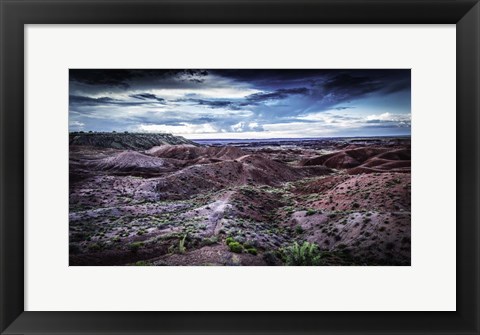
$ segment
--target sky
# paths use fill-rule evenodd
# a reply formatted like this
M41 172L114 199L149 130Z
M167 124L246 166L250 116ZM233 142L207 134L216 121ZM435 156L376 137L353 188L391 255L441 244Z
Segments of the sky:
M411 135L411 75L409 69L296 69L167 69L163 70L153 69L69 69L69 131L84 131L153 132L170 133L192 139L234 139L378 136Z

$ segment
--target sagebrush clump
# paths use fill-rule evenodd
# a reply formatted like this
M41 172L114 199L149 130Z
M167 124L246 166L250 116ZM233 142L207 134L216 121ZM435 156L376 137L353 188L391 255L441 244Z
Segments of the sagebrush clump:
M228 245L231 251L237 253L241 253L243 250L243 246L238 242L232 242L228 244Z

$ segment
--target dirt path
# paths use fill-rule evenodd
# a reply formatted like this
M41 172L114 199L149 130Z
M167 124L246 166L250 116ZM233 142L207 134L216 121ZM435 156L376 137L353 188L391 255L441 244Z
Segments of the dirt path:
M210 227L213 228L209 231L210 235L217 235L222 227L223 227L222 222L225 213L225 209L230 206L228 202L230 198L234 192L230 191L222 195L218 200L208 206L211 208L211 213L208 218L211 223Z

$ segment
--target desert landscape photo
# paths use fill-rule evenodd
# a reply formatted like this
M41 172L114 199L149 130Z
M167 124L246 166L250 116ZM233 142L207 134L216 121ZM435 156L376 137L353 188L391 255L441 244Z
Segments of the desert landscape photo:
M411 264L411 83L410 69L87 69L69 69L69 266L407 266Z

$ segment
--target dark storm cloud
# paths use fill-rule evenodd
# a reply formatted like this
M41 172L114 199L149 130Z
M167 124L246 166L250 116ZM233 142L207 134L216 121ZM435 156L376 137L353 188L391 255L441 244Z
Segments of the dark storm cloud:
M362 76L354 76L350 74L346 73L342 73L326 80L322 85L323 89L330 92L342 93L351 97L356 97L356 96L365 94L380 90L382 87L382 83L378 79L374 77Z
M203 83L211 73L219 77L229 78L241 82L247 82L266 90L284 89L299 86L298 83L311 83L313 86L324 83L328 89L351 89L374 90L382 85L388 90L392 90L404 88L410 84L410 70L404 70L292 70L288 69L282 70L227 70L175 69L139 69L129 70L109 69L105 70L93 69L70 69L70 81L92 85L102 85L116 87L129 87L132 81L156 83L163 81L176 80L179 86L186 82Z
M199 83L203 82L205 77L208 75L208 71L204 70L185 69L172 69L164 70L150 69L152 70L144 69L127 70L117 69L108 69L104 70L90 69L70 69L70 82L75 82L87 85L95 85L115 87L126 89L131 88L131 81L141 81L154 82L160 79L168 80L169 79L176 79L180 81L187 81Z
M204 77L208 76L208 71L204 70L184 70L177 73L177 76L179 76L181 80L186 81L190 81L200 83L204 82Z
M278 84L279 88L283 87L287 84L296 85L299 83L304 84L311 80L326 76L333 71L329 70L285 69L280 70L270 69L261 70L253 69L241 69L237 70L233 69L231 70L227 69L225 70L209 70L213 74L230 77L242 81L253 83L259 86L274 87Z
M93 85L102 85L116 87L120 87L126 89L129 87L128 80L132 78L131 71L125 70L94 70L74 69L70 69L69 73L71 82L77 82L82 84Z
M71 106L79 106L77 105L91 106L103 104L115 104L119 102L118 100L108 97L103 97L95 98L84 96L70 95L69 98L69 102Z
M398 81L392 82L386 85L384 91L386 93L393 93L407 90L410 91L411 87L410 77L406 78L400 78Z
M395 115L399 113L408 114L410 110L410 70L352 70L338 69L226 70L177 69L85 70L75 69L70 71L70 109L72 125L89 129L95 121L95 129L135 130L142 125L160 125L186 127L193 129L215 129L219 132L254 132L267 131L265 125L284 125L296 123L314 124L328 120L318 114L332 112L328 119L329 124L343 127L357 121L363 116L365 127L383 123L389 123L393 127L401 121L371 120L372 116L388 113ZM352 119L345 114L357 114Z
M71 107L88 106L109 106L107 105L114 106L138 106L146 104L152 102L142 101L135 102L133 101L126 101L112 98L108 97L102 97L94 98L85 96L69 95L69 103Z
M163 102L166 100L164 99L156 96L156 95L148 93L143 93L139 94L134 94L129 96L132 98L133 98L141 100L154 100L159 102Z
M236 108L234 102L227 100L214 100L198 99L190 98L188 99L178 99L173 101L176 102L181 102L190 103L199 106L204 106L210 108L226 108L231 107L234 109Z
M305 88L295 88L291 89L279 89L275 91L267 93L255 93L237 101L210 99L212 100L200 99L179 99L174 101L179 102L187 102L195 104L199 106L205 106L209 108L222 108L234 110L238 110L245 106L254 105L258 105L269 101L285 99L292 95L305 95L309 93L309 89Z
M251 69L240 70L208 70L213 74L231 77L241 81L246 81L264 88L289 88L299 86L299 83L304 84L309 83L313 86L327 82L329 82L330 88L341 88L345 85L343 88L355 88L354 85L359 84L364 87L366 85L373 89L372 85L376 85L380 84L387 87L395 84L401 80L409 86L410 80L410 70L400 69L381 69L375 70L361 69L355 70L333 69L284 69L280 70L272 69L261 70ZM383 87L376 86L379 90Z
M202 105L214 108L223 108L228 107L233 105L234 104L230 101L222 100L204 100L198 99L200 100L196 100L197 104L202 106Z
M309 93L309 89L304 87L300 88L284 89L279 89L272 92L266 93L257 93L250 95L246 97L246 102L241 105L258 104L268 101L275 100L287 99L290 95L305 95Z
M336 107L332 108L332 109L337 110L343 110L355 108L354 106L340 106Z

